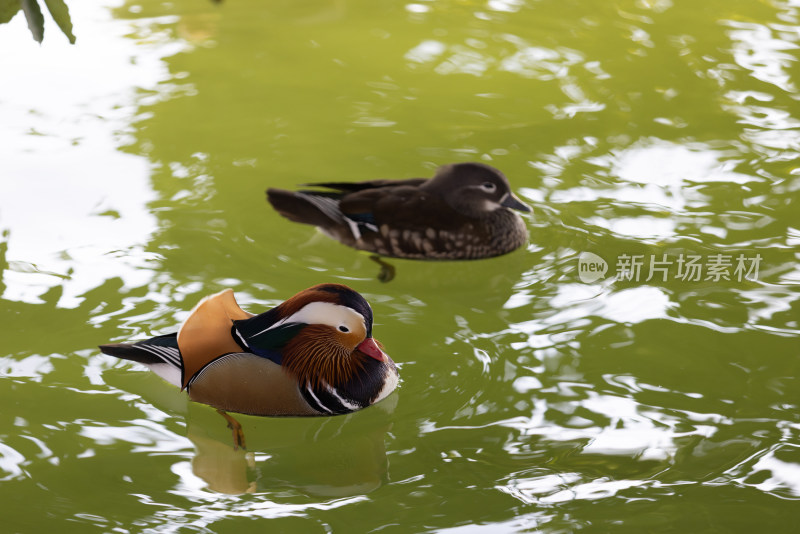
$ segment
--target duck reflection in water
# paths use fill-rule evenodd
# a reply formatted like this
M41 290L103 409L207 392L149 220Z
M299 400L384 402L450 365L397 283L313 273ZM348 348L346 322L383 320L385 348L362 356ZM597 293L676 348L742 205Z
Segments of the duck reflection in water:
M380 487L388 478L388 464L384 440L392 425L388 420L397 402L397 396L391 396L371 411L330 418L289 418L269 419L266 425L263 419L252 425L248 424L251 419L244 419L243 424L248 435L248 450L231 443L230 435L222 429L212 411L195 404L189 404L188 435L196 449L192 464L193 474L204 481L210 491L228 494L237 494L293 490L309 495L328 497L343 497L368 493Z

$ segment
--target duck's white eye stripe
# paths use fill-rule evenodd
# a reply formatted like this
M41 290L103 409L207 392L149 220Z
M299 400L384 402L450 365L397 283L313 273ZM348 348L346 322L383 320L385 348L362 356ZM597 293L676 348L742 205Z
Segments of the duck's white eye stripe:
M327 302L311 302L294 314L281 322L290 323L321 324L330 326L336 329L343 325L351 332L359 325L364 325L364 319L359 313L348 307Z
M349 307L326 302L317 301L308 304L292 315L273 324L250 337L254 337L285 324L297 323L312 324L323 324L331 327L337 329L343 324L351 331L357 330L359 325L366 330L366 323L364 317L359 313Z

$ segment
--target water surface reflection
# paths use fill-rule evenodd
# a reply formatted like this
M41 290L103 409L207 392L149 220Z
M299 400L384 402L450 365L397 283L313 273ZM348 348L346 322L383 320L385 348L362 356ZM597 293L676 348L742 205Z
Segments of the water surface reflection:
M4 313L0 395L6 406L0 450L0 480L16 507L7 519L12 530L35 518L42 530L71 521L111 530L210 531L264 529L251 518L271 518L277 530L418 531L561 531L622 525L639 530L786 530L800 494L797 341L800 331L796 76L798 7L790 2L683 5L670 2L419 2L392 5L356 0L316 4L237 2L219 8L186 2L127 2L108 10L76 6L75 18L91 28L70 51L26 48L25 27L8 26L20 53L0 58L15 83L6 88L0 134L9 152L3 167L15 180L0 180L0 305ZM99 340L143 338L173 330L201 296L230 286L254 307L266 307L322 279L349 283L370 298L381 339L401 366L404 381L389 415L376 407L346 418L295 421L244 417L249 450L233 451L223 420L133 364L109 360L93 349ZM481 159L504 170L517 191L534 205L530 246L502 258L464 264L399 261L396 281L381 285L370 260L270 212L261 193L268 186L292 188L300 182L425 175L440 162ZM756 255L763 257L757 278L684 281L674 275L627 281L613 275L619 256ZM592 283L582 282L577 266L584 251L608 261L610 274ZM58 497L46 515L32 506Z

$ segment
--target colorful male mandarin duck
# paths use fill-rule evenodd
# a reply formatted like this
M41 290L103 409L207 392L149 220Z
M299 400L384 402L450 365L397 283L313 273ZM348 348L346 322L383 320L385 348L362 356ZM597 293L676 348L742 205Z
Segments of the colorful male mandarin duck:
M190 399L227 411L256 415L306 416L344 414L367 407L385 398L398 385L398 372L392 360L372 337L373 314L368 302L356 291L340 284L323 284L306 289L269 311L255 316L238 307L231 289L205 298L197 305L177 332L134 343L100 345L102 353L144 364L167 381L186 390Z
M514 211L531 212L530 208L512 193L507 178L498 170L482 163L458 163L441 166L432 179L378 180L354 183L331 182L305 185L327 189L320 191L304 190L295 192L271 188L267 190L268 200L279 213L290 220L319 227L322 232L348 246L386 256L400 258L453 260L486 258L506 254L525 244L529 238L524 220Z

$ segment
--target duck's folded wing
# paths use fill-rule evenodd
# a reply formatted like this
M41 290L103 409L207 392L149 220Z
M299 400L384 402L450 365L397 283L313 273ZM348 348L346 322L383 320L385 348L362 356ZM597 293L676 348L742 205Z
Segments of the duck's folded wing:
M424 193L417 187L410 185L395 185L388 187L364 189L344 195L339 202L339 207L342 213L349 217L357 216L365 213L376 214L383 211L399 209L404 210L410 205L418 205L420 201L425 199Z
M382 189L398 186L410 186L417 187L428 180L424 178L411 178L413 179L395 180L382 179L358 182L327 182L302 184L303 186L310 187L326 188L344 193L348 193L367 190Z
M248 319L253 315L241 309L237 304L232 289L227 289L219 293L206 297L197 304L181 327L177 335L177 341L183 361L183 370L182 385L184 389L193 376L201 369L215 359L224 354L243 351L243 349L234 339L231 332L234 320Z
M439 196L410 185L379 189L369 189L346 195L339 204L340 210L349 218L360 221L367 213L377 232L381 226L386 225L389 229L425 231L428 227L448 230L459 226L461 222L457 213Z

